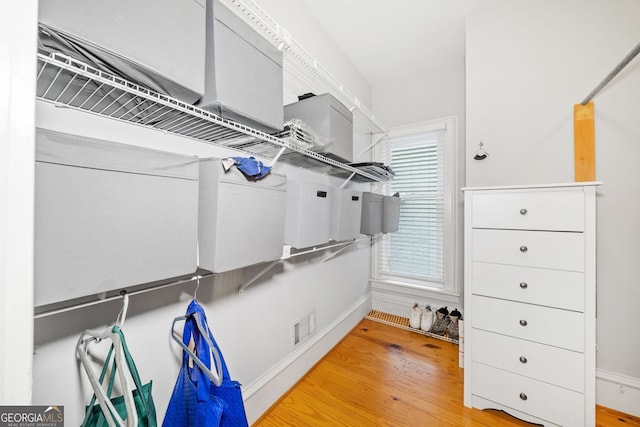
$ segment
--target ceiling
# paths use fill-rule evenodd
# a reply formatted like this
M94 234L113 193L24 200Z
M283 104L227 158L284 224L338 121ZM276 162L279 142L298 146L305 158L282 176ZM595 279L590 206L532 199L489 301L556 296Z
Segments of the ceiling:
M409 70L426 70L464 59L465 34L465 18L476 11L494 4L501 0L321 0L303 0L325 29L343 49L363 76L373 86L392 75L398 76Z

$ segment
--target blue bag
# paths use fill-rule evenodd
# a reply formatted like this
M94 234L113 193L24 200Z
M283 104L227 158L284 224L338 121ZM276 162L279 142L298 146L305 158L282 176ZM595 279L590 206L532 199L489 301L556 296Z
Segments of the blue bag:
M206 326L208 336L218 353L222 372L222 383L219 387L208 377L198 365L189 363L190 356L184 351L182 365L163 423L163 427L198 427L203 426L248 427L240 386L238 382L231 380L221 352L211 333L210 328ZM193 300L189 305L187 310L183 335L183 343L188 346L191 339L195 345L195 353L205 366L215 368L210 356L210 348L197 326L195 316L199 316L203 325L207 325L206 314L197 301Z

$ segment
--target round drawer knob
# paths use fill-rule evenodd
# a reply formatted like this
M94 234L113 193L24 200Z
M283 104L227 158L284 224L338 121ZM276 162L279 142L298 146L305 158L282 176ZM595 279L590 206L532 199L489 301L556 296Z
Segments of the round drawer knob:
M522 253L524 253L528 251L528 250L527 246L522 246L519 248Z
M521 282L519 285L521 289L526 289L528 288L528 284L525 282Z
M528 211L527 209L523 208L524 209L520 209L520 214L522 215L526 215Z
M524 320L520 320L519 323L520 325L524 327L525 325L526 327L528 323L527 321L523 319Z
M527 359L526 357L522 356L520 358L519 356L519 361L524 364L526 364L528 360Z
M524 393L520 393L519 397L520 397L521 400L526 401L528 398L526 394Z

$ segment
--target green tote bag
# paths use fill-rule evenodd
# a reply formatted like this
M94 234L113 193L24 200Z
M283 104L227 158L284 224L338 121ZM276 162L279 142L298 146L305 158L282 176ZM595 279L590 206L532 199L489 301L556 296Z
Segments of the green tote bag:
M118 425L118 417L122 420L130 416L136 416L138 420L138 426L145 427L156 427L157 425L155 406L152 397L152 382L142 385L140 377L132 357L128 349L123 333L117 325L114 325L112 331L119 336L122 347L123 354L126 361L126 366L117 366L114 345L112 344L104 364L99 380L102 385L109 366L111 365L111 369L108 386L106 394L116 411L118 416L109 413L113 424ZM128 369L134 382L135 388L132 392L135 405L136 414L128 414L124 398L124 396L111 397L115 380L116 369ZM109 424L99 404L95 404L96 398L95 393L87 407L82 427L107 427Z

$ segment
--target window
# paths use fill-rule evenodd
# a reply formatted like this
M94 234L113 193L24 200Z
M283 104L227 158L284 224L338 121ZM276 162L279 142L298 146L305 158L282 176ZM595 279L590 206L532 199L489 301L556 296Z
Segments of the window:
M389 164L395 173L394 179L385 185L384 194L399 194L401 198L400 221L398 232L383 235L376 243L374 280L454 292L456 291L454 246L455 242L455 213L453 208L456 193L455 170L455 118L399 129L392 129L378 145L377 154L385 164Z

